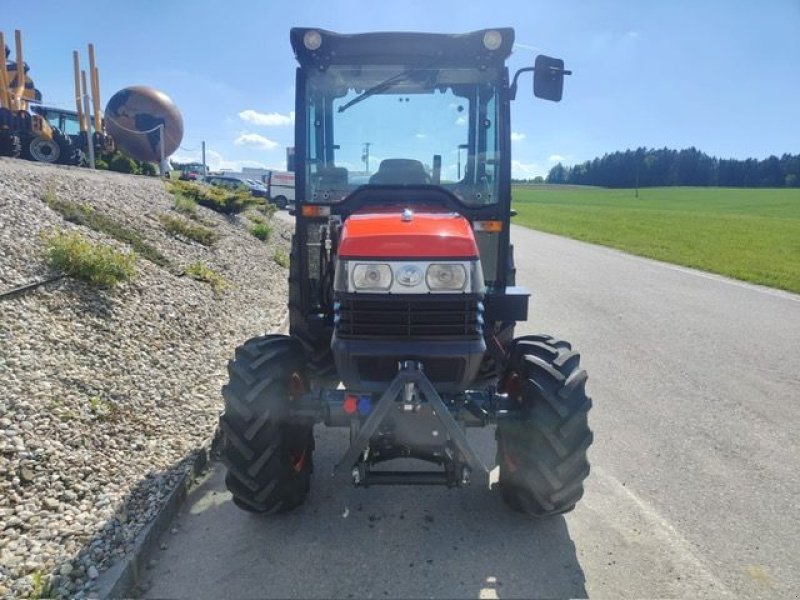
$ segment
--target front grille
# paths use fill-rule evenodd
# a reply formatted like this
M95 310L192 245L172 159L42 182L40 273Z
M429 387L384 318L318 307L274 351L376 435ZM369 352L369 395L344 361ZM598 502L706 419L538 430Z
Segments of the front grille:
M418 339L480 339L483 334L483 305L476 296L406 296L388 295L378 297L352 296L341 298L336 304L336 335L343 338Z

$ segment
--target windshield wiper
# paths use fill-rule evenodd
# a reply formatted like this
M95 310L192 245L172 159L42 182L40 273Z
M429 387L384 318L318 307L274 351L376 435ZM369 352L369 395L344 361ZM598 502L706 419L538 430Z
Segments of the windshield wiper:
M373 95L384 92L392 87L396 84L406 79L411 75L420 69L407 69L369 88L345 104L339 107L337 112L342 113L347 109Z

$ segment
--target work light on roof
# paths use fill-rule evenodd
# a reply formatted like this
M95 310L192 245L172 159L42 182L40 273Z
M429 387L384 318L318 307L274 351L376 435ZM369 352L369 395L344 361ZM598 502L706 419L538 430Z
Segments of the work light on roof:
M319 49L322 43L322 38L320 32L315 30L310 30L305 32L303 39L304 46L309 50L312 51Z
M502 42L502 36L499 31L495 30L486 31L483 37L483 43L486 48L491 51L497 50L501 46Z

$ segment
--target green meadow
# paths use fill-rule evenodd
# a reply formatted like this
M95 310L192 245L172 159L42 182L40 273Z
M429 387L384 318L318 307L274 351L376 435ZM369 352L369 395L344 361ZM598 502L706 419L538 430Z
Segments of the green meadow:
M755 283L800 293L800 189L704 188L677 187L640 189L638 199L633 189L612 189L576 186L518 185L513 188L513 208L519 211L513 222L530 228L616 248L630 253L700 269Z

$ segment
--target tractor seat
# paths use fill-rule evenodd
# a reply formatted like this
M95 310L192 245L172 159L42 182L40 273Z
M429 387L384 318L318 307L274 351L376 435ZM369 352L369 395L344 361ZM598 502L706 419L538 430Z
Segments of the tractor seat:
M431 180L423 165L420 161L411 159L386 159L380 162L378 171L370 178L369 183L377 185L430 184Z
M348 170L342 167L327 166L320 168L318 174L320 187L345 187L348 183Z

